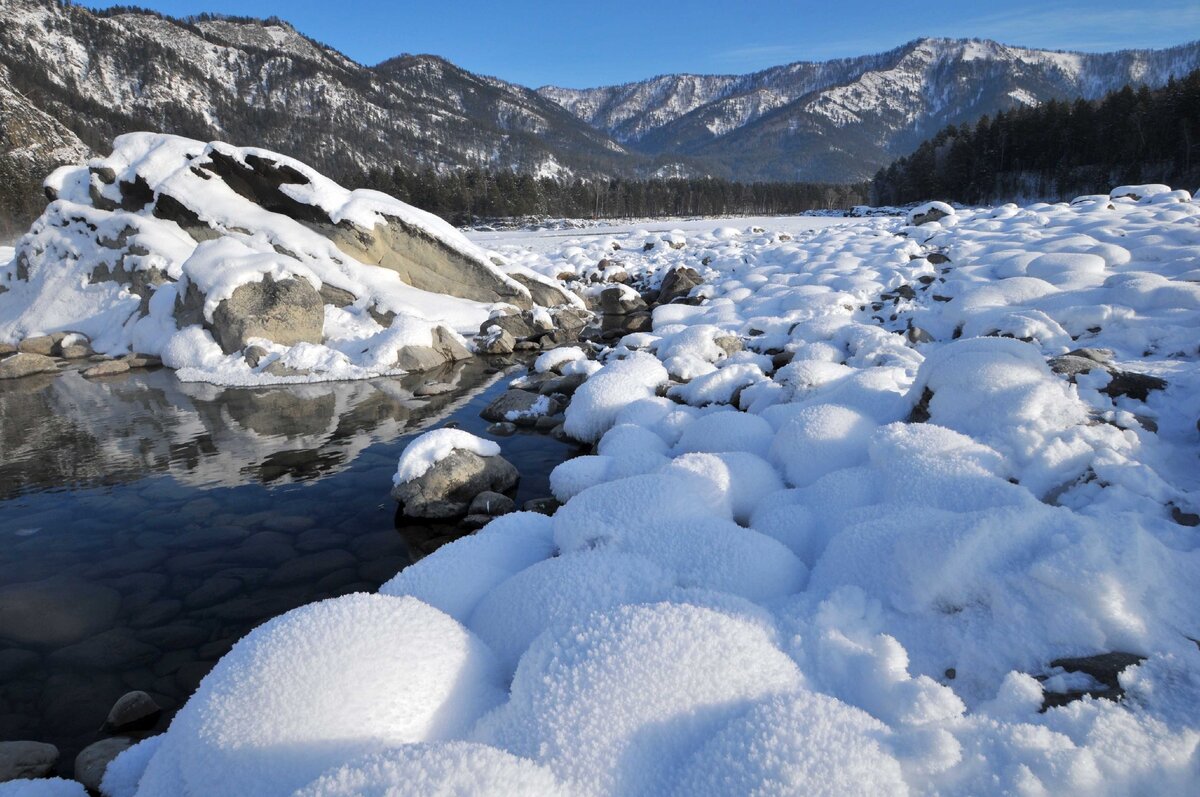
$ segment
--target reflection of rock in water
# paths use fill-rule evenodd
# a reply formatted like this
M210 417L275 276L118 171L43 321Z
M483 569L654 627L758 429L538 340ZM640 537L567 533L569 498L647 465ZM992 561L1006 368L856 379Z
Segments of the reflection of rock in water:
M464 526L456 520L441 522L434 520L412 518L403 514L402 507L398 506L395 514L394 523L408 547L411 561L416 562L448 543L471 534L472 530Z
M171 473L177 480L195 484L232 484L312 479L340 469L366 447L438 420L496 378L481 361L472 360L448 365L437 372L354 382L337 382L250 389L181 382L168 370L134 373L108 380L84 380L77 371L18 380L0 392L0 499L29 490L122 483L155 473ZM412 391L430 380L455 385L453 392L416 399Z

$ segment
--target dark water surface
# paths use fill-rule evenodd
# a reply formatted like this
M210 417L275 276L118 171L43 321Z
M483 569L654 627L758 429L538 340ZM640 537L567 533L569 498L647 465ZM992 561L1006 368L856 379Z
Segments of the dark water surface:
M94 740L112 702L131 689L147 690L167 711L159 729L233 643L262 621L307 602L360 590L373 590L408 564L464 532L454 526L418 524L398 517L389 492L398 454L417 432L449 422L485 437L480 411L515 377L487 373L486 364L470 361L431 378L456 384L455 391L426 399L411 395L430 375L261 389L228 389L179 381L165 368L89 382L73 371L0 383L0 740L30 739L55 743L63 750L60 771L69 772L74 753ZM548 494L548 473L574 451L544 434L520 433L497 441L522 474L516 502Z

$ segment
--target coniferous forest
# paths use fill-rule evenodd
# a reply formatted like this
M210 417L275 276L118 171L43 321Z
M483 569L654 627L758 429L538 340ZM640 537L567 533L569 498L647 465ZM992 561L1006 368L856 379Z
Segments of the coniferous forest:
M1199 70L1156 90L1124 88L1096 101L1056 101L981 118L975 125L947 126L913 152L878 172L873 182L872 201L877 204L902 204L936 198L970 204L1023 200L1067 200L1082 194L1103 193L1118 184L1156 182L1190 189L1200 185L1200 74Z
M616 177L566 180L510 172L470 169L438 174L431 170L415 172L397 167L390 172L376 169L368 174L363 185L385 192L460 225L481 219L539 216L575 218L609 218L710 215L760 215L793 214L815 209L845 209L867 202L870 184L830 184L791 182L766 182L744 183L712 178L625 179Z

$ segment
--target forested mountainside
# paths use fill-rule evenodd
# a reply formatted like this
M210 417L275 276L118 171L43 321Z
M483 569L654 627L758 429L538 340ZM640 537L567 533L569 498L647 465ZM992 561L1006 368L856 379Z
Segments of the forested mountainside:
M878 203L899 204L937 197L967 203L987 203L1024 198L1069 200L1074 196L1107 192L1111 185L1153 182L1192 189L1200 184L1200 70L1158 89L1124 87L1094 101L1048 102L1043 105L986 116L973 125L947 127L875 176L873 198Z

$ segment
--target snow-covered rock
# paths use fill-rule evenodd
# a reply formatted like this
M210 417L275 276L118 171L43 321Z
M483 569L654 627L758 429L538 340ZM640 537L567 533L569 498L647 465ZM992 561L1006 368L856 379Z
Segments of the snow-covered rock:
M441 518L459 516L466 513L475 497L484 492L505 492L514 487L519 478L516 468L501 456L499 446L458 429L446 428L425 433L409 444L399 461L393 481L392 497L401 503L405 514L414 517Z
M240 384L356 378L433 367L469 352L458 332L471 333L500 308L533 308L530 290L493 263L488 254L440 219L375 191L345 189L298 161L266 150L142 133L118 137L110 156L57 170L45 183L54 198L0 270L0 339L13 343L51 333L76 332L98 352L115 356L133 351L159 356L183 378ZM547 277L524 274L545 302L577 308L579 301ZM240 353L252 344L266 349L251 365ZM557 318L539 309L552 329Z

